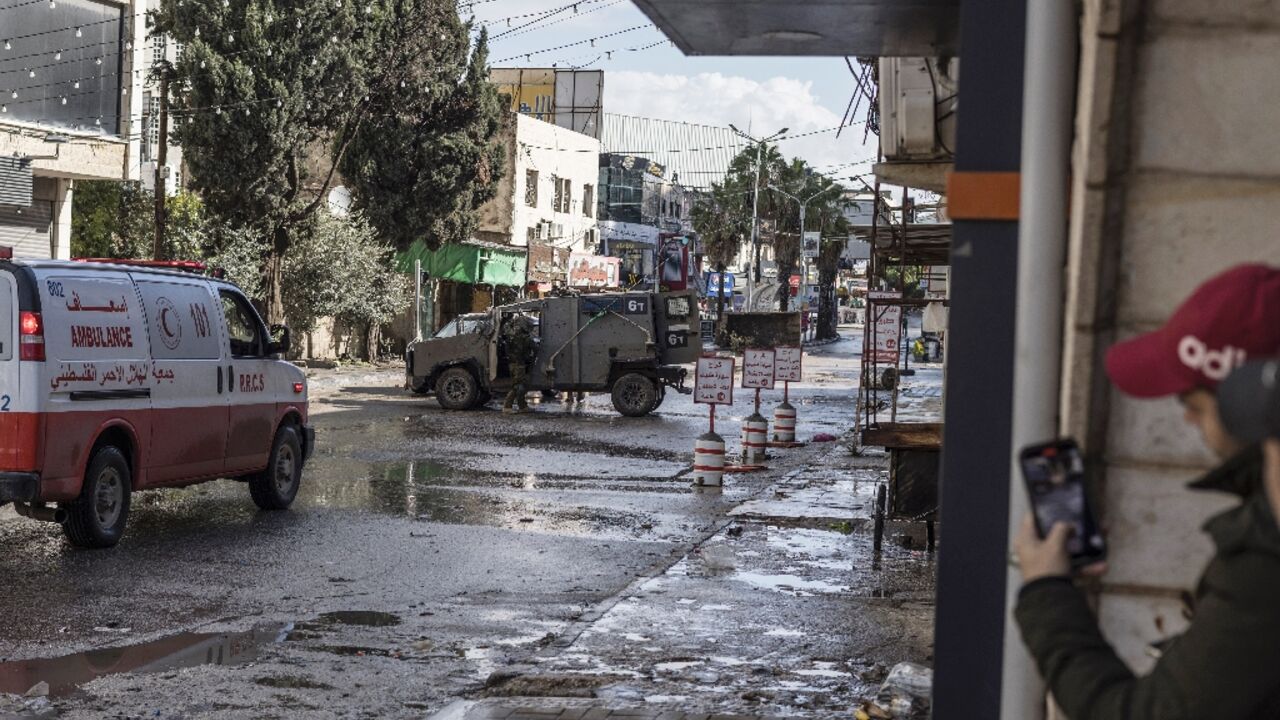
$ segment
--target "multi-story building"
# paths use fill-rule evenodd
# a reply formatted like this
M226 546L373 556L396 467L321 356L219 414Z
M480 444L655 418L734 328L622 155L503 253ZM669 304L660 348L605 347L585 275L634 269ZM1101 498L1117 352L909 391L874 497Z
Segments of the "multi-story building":
M0 3L0 102L0 236L0 246L9 246L16 257L69 257L74 181L87 179L138 180L140 168L140 128L144 107L142 80L147 68L144 0L64 0L43 5L9 0Z
M139 172L143 186L149 191L154 191L156 166L159 159L160 149L161 103L159 83L151 79L154 73L146 72L144 76L145 84L143 88L140 145L138 157L140 165ZM166 195L174 195L183 187L184 179L182 171L182 148L174 141L172 121L170 119L165 152L165 167L160 170ZM148 36L144 52L145 63L150 70L165 63L176 64L181 57L183 45L160 34ZM149 5L152 10L158 9L159 0L149 0Z
M621 259L621 278L626 286L651 286L655 281L656 271L663 263L664 240L682 238L681 248L695 242L691 219L696 196L695 191L680 184L678 176L669 176L665 167L646 158L608 153L599 156L599 185L601 189L599 204L601 253Z
M492 199L478 210L478 227L471 240L430 251L419 241L400 260L407 269L417 260L432 283L431 327L437 327L458 314L483 310L496 303L512 300L523 292L547 292L567 282L570 254L595 252L599 243L596 214L598 139L522 114L511 113L500 138L505 150L505 170Z

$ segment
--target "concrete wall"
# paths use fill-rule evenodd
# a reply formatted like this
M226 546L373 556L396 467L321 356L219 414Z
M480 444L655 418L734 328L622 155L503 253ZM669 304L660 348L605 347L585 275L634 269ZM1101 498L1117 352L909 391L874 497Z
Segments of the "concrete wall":
M1181 0L1085 0L1082 22L1080 78L1072 194L1062 424L1064 432L1081 438L1099 477L1105 522L1110 528L1111 568L1098 594L1101 625L1124 659L1141 672L1152 664L1144 645L1180 632L1186 624L1181 594L1192 589L1213 548L1199 528L1206 517L1232 504L1228 498L1189 492L1182 486L1215 463L1194 430L1183 424L1177 400L1137 401L1111 390L1103 374L1102 355L1111 343L1158 327L1199 282L1234 264L1250 261L1276 262L1275 208L1280 201L1280 127L1265 109L1267 100L1280 96L1280 23L1277 3L1236 0L1210 4Z

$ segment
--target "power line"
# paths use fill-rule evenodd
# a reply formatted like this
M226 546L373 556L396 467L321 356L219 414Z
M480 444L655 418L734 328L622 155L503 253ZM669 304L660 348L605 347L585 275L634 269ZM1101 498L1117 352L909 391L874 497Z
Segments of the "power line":
M635 31L636 30L654 27L651 25L639 25L575 42L544 49L525 52L518 55L513 56L492 61L494 63L506 62L518 59L522 57L527 58L533 55L543 54L570 47L586 44L594 41L616 36Z

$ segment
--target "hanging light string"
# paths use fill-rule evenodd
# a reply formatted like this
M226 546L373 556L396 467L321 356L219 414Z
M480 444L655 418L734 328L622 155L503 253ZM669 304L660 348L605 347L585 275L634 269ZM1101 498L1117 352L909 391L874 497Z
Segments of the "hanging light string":
M638 25L632 27L610 33L589 38L575 42L539 50L528 51L517 55L492 61L494 63L506 62L522 58L528 58L534 55L544 54L567 48L590 43L594 41L613 37L637 30L654 27L651 25Z
M502 37L516 33L523 29L528 28L556 15L563 13L571 8L574 12L574 14L578 14L579 6L596 2L600 2L602 0L575 0L575 1L543 13L533 20L505 31L498 33L493 36L495 40Z

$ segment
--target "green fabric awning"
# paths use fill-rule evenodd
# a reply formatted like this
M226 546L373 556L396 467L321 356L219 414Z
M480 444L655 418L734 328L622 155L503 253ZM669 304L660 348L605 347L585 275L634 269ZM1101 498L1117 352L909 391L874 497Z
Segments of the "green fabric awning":
M470 243L445 245L433 251L428 249L422 241L416 241L409 249L397 255L396 262L398 270L405 273L413 273L415 260L421 260L423 271L433 278L449 280L461 283L519 287L525 285L527 257L526 249L483 243Z

